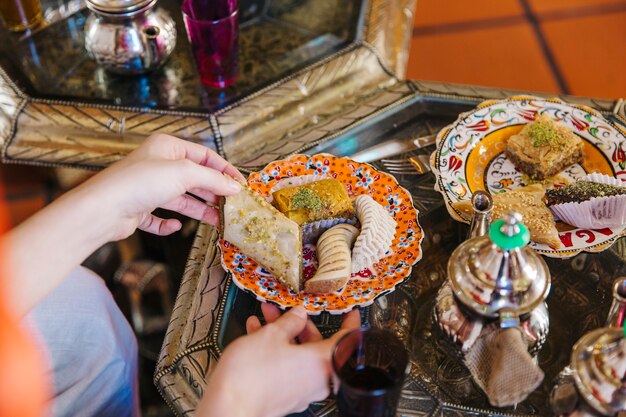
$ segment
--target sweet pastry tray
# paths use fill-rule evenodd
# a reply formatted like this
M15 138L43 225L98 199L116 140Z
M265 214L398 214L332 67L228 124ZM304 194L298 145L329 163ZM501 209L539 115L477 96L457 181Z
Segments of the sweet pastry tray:
M568 363L572 346L583 334L602 325L611 302L611 283L617 276L626 275L626 243L620 238L608 249L600 253L580 253L568 259L545 258L552 274L553 286L548 302L551 323L549 336L539 355L539 363L546 375L542 385L525 401L514 408L495 408L490 406L486 398L433 324L432 317L435 293L446 278L447 261L454 248L465 239L469 227L453 219L448 212L440 193L435 190L435 175L428 174L395 176L399 184L409 192L419 213L419 223L423 229L422 259L415 264L408 279L397 286L394 292L380 296L370 306L361 309L364 322L391 330L404 341L412 354L412 366L399 403L398 416L466 416L489 415L518 416L549 416L548 396L555 377ZM183 312L173 317L154 381L174 409L193 408L205 384L204 380L227 345L234 339L244 333L246 318L252 314L260 315L259 304L253 296L239 289L221 267L219 253L214 249L219 236L210 226L200 226L177 302ZM307 150L311 154L323 152L343 156L391 138L408 138L433 133L456 120L457 116L474 108L480 100L466 96L434 94L416 94L413 99L360 127ZM301 416L336 416L334 401L330 399L313 405ZM339 327L340 317L322 313L313 317L323 333L330 334ZM431 154L436 147L432 146L412 153ZM384 172L384 166L375 160L371 165ZM608 105L602 114L609 116ZM415 88L429 88L418 83Z

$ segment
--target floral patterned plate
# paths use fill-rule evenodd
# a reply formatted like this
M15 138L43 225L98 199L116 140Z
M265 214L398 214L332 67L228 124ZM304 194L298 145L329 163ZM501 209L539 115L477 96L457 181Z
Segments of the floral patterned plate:
M483 102L475 109L460 116L455 122L438 133L436 150L431 157L431 166L436 176L436 189L442 193L449 212L456 220L469 222L450 204L469 199L475 190L486 190L493 194L507 191L525 184L522 176L504 154L507 138L521 130L523 126L542 114L546 114L559 123L567 127L584 140L583 162L569 167L560 174L561 180L566 183L592 172L598 172L626 180L626 131L607 120L598 112L587 107L570 105L558 99L547 99L525 96L515 96L504 100ZM546 245L531 242L531 246L538 252L550 257L563 258L571 257L582 251L597 252L607 249L620 237L626 234L626 227L589 230L576 228L557 221L562 246L555 251Z
M410 276L412 266L422 257L421 244L423 237L423 232L418 222L417 211L413 206L410 193L399 185L393 176L378 171L368 164L354 162L346 158L339 158L326 154L313 155L315 156L295 155L287 159L271 163L260 172L252 173L248 179L249 187L263 196L268 197L274 184L284 178L311 174L333 177L341 181L346 187L348 194L352 197L362 194L369 194L376 201L385 207L397 222L396 234L389 255L376 264L373 271L367 269L353 275L341 291L328 294L295 293L280 283L252 259L246 257L235 246L224 240L220 240L223 267L232 273L233 280L238 287L253 294L261 301L273 302L282 308L304 305L309 314L316 315L323 311L328 311L333 314L340 314L359 306L370 305L376 297L393 291L397 285ZM314 245L305 245L303 251L304 273L305 279L310 278L315 272L317 263Z

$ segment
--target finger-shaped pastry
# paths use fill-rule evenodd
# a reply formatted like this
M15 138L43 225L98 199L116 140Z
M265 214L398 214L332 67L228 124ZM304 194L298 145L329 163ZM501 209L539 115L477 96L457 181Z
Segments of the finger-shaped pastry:
M355 242L352 254L352 272L355 273L366 268L371 268L373 264L382 259L389 250L393 241L395 235L396 223L392 216L379 204L368 195L360 195L354 199L355 210L361 224L361 231Z
M305 291L313 293L327 293L339 290L345 285L351 275L351 248L359 232L357 228L351 225L345 224L340 224L324 232L319 239L317 244L318 268L314 276L304 283Z

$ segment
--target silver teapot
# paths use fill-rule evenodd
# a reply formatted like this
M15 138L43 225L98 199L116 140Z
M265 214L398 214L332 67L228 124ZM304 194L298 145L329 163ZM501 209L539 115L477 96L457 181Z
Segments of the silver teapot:
M110 72L126 75L131 74L140 74L157 68L164 63L175 47L176 41L176 34L175 23L166 11L156 7L157 0L87 0L87 6L93 13L87 20L85 27L85 46L89 55Z
M626 411L626 339L623 328L626 317L626 278L622 277L615 282L613 289L613 302L606 323L606 327L594 330L583 336L575 345L572 352L570 365L565 368L560 374L550 396L550 404L555 414L559 416L593 417L606 416L613 416Z
M534 357L545 342L549 326L547 307L544 301L550 290L550 273L543 259L528 246L529 231L521 222L521 214L510 212L504 218L490 224L487 236L472 237L460 245L452 254L448 263L448 280L438 292L434 313L435 320L443 332L455 345L462 357L483 332L516 327L521 330L530 354ZM476 210L477 216L484 217L484 210ZM477 236L476 230L473 226L470 235ZM478 229L485 231L487 227L483 225ZM483 218L480 223L491 223ZM475 201L484 205L484 201Z

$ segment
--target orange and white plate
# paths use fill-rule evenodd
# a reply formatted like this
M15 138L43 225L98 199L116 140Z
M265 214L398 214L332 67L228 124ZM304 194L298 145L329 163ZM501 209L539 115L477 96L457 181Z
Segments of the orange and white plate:
M448 211L455 220L468 222L461 212L452 207L453 203L470 199L475 190L484 190L496 194L524 185L523 176L505 156L506 140L540 115L545 114L570 129L584 141L583 163L571 165L560 174L563 183L568 183L589 173L596 172L626 180L626 132L619 126L608 121L598 112L588 107L571 105L557 99L548 99L526 96L515 96L504 100L483 102L474 110L460 115L455 122L442 130L437 137L436 151L431 155L431 166L436 176L436 189L443 195ZM531 246L538 252L547 256L559 258L571 257L582 251L597 252L607 249L620 237L626 234L626 225L622 227L590 230L577 228L557 221L562 246L556 249L531 241Z
M341 291L325 294L295 293L280 283L253 260L241 253L237 247L224 240L219 242L222 254L221 260L224 269L232 273L233 281L238 287L255 295L258 300L275 303L282 308L304 305L309 314L316 315L323 311L339 314L349 311L355 307L369 305L379 296L393 291L397 285L409 277L413 266L422 256L421 244L424 234L418 222L418 213L413 205L410 193L398 184L393 176L377 170L368 164L355 162L347 158L340 158L325 154L311 155L294 155L287 159L271 163L259 172L252 173L248 179L249 187L266 198L270 196L270 190L280 179L311 174L336 178L344 184L350 197L367 194L384 207L397 222L396 234L388 255L373 266L373 270L367 269L353 275ZM309 279L315 272L317 263L314 245L305 245L303 249L304 277Z

